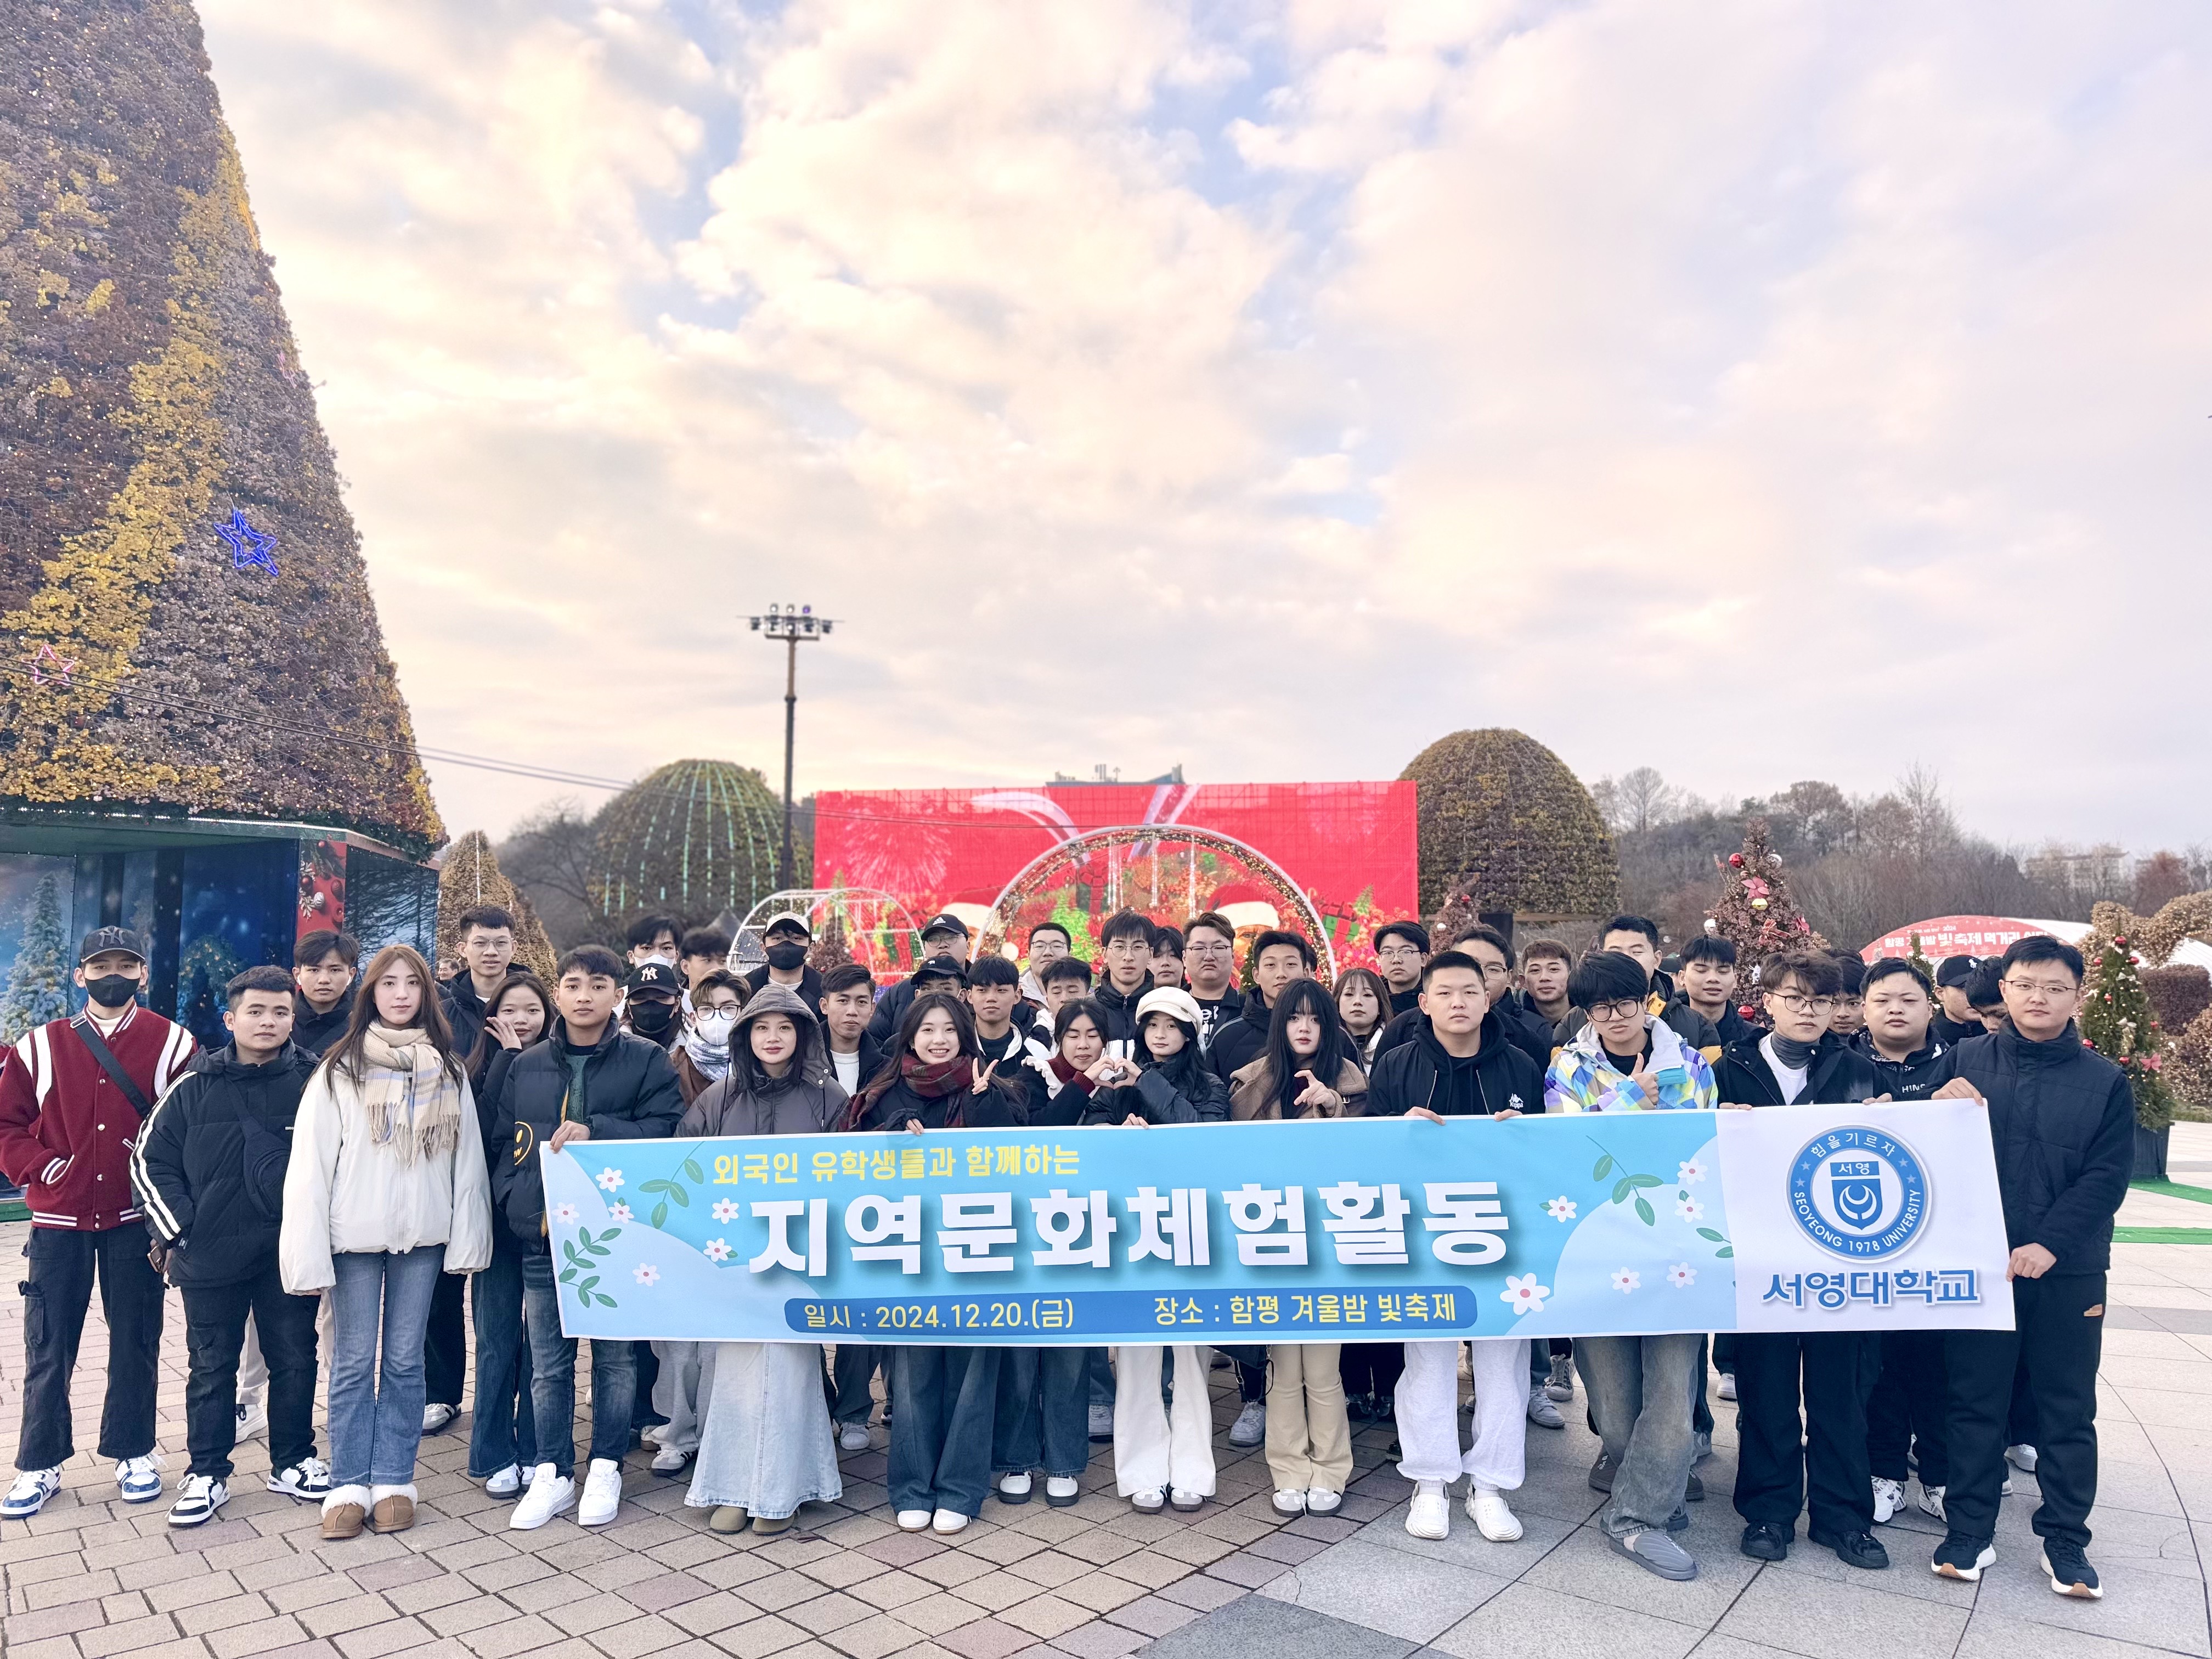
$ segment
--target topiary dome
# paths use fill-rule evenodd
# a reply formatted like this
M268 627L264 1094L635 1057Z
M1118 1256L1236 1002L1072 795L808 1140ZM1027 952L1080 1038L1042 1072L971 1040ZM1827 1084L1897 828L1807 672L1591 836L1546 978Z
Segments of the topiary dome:
M1611 839L1592 799L1570 769L1549 749L1515 729L1487 728L1454 732L1423 750L1401 775L1417 783L1421 902L1425 915L1462 897L1474 912L1601 916L1615 908L1619 870Z
M743 916L756 902L775 890L782 825L781 803L757 769L723 761L686 758L657 769L607 805L597 821L600 908L614 918L642 909L663 908L691 915L714 915L726 908ZM802 880L811 863L805 848L794 842L794 871Z

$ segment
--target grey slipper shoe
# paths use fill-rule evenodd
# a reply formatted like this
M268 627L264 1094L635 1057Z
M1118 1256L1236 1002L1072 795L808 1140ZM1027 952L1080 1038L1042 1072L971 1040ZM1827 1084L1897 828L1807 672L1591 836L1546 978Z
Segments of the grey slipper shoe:
M1607 1535L1609 1547L1655 1574L1672 1581L1686 1582L1698 1577L1698 1563L1662 1529L1650 1529L1619 1536Z

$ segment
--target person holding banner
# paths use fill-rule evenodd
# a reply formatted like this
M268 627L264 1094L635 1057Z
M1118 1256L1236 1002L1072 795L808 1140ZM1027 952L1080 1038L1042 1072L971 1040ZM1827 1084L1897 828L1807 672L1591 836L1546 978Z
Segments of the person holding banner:
M1948 1533L1930 1562L1936 1575L1974 1582L1996 1559L1993 1540L2004 1474L2006 1427L2016 1363L2024 1363L2039 1429L2037 1473L2043 1498L2032 1522L2044 1546L2040 1564L2057 1595L2100 1600L2102 1585L2086 1553L2097 1480L2096 1390L2113 1222L2131 1176L2136 1122L2132 1091L2121 1068L2083 1044L2075 1024L2085 963L2078 950L2045 934L2015 940L1997 966L2009 1026L1958 1045L1954 1078L1936 1091L1936 1098L1981 1098L1987 1105L2008 1236L2014 1329L1955 1331L1947 1336L1951 1480L1946 1501Z
M893 1349L892 1391L897 1402L890 1437L888 1483L897 1524L902 1530L957 1534L980 1512L989 1482L1000 1350L995 1347L898 1346ZM1020 1083L980 1060L973 1025L963 1001L950 994L932 992L915 996L899 1026L891 1058L848 1107L841 1121L844 1128L921 1133L934 1129L1021 1127L1027 1122Z
M1875 1571L1890 1565L1885 1548L1872 1534L1875 1510L1865 1409L1881 1364L1880 1332L1740 1332L1734 1346L1741 1441L1734 1504L1745 1523L1740 1549L1753 1560L1786 1559L1801 1508L1808 1511L1808 1541L1832 1550L1847 1565ZM1739 1039L1724 1049L1715 1079L1724 1107L1744 1108L1865 1101L1880 1091L1875 1067L1828 1024L1848 991L1844 977L1832 956L1808 952L1771 955L1760 964L1759 978L1770 1030Z
M685 1504L712 1510L708 1525L718 1533L734 1533L749 1523L753 1534L770 1535L787 1530L802 1503L835 1501L843 1492L817 1344L799 1342L665 1343L664 1375L696 1378L695 1392L687 1399L679 1384L663 1448L696 1446L696 1461ZM731 1036L726 1073L693 1103L678 1126L677 1137L823 1133L837 1121L848 1104L844 1090L812 1060L821 1037L814 1012L799 991L770 980L744 1006Z
M1273 998L1267 1042L1261 1056L1233 1072L1230 1086L1231 1119L1249 1121L1362 1115L1368 1085L1327 988L1303 975L1284 981ZM1340 1366L1339 1343L1270 1344L1264 1445L1276 1487L1273 1507L1283 1516L1334 1514L1338 1509L1352 1467L1347 1405Z
M1688 1523L1681 1506L1691 1486L1696 1448L1690 1407L1704 1334L1577 1337L1573 1352L1604 1447L1589 1483L1612 1497L1601 1522L1611 1548L1663 1578L1684 1582L1697 1577L1698 1563L1668 1535ZM1602 950L1588 955L1568 978L1569 1001L1587 1014L1586 1023L1553 1059L1545 1083L1546 1109L1571 1113L1711 1109L1717 1101L1713 1075L1703 1055L1648 1010L1649 975L1638 958Z
M1457 1419L1457 1340L1405 1342L1404 1369L1395 1386L1395 1413L1401 1452L1399 1473L1416 1485L1405 1528L1414 1537L1441 1540L1449 1535L1449 1487L1463 1473L1469 1479L1465 1512L1486 1540L1506 1543L1522 1537L1523 1528L1503 1495L1521 1486L1524 1479L1528 1347L1524 1339L1478 1338L1470 1344L1475 1415L1472 1447L1462 1454ZM1467 953L1448 949L1424 964L1419 1004L1422 1021L1413 1039L1381 1056L1370 1082L1370 1115L1412 1115L1441 1125L1446 1118L1482 1115L1500 1121L1545 1109L1542 1078L1534 1060L1508 1040L1502 1019L1491 1005L1482 965Z

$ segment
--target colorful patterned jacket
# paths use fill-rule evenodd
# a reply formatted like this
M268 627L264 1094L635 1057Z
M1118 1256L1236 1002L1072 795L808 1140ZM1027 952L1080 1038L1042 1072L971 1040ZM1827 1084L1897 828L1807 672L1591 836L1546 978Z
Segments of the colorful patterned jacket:
M1711 1066L1698 1049L1689 1047L1664 1020L1647 1016L1647 1029L1652 1046L1647 1075L1659 1093L1656 1109L1638 1091L1626 1098L1626 1077L1606 1052L1595 1028L1586 1025L1554 1056L1545 1080L1546 1111L1573 1113L1652 1109L1704 1109L1716 1106L1717 1092Z

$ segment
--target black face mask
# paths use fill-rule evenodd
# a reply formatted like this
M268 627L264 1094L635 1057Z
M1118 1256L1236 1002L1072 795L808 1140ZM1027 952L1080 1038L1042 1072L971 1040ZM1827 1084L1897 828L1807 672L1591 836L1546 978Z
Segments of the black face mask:
M779 942L769 945L765 951L766 960L772 969L787 972L801 967L805 961L807 948L804 944Z
M86 988L88 998L94 1003L108 1009L120 1009L128 1006L135 998L139 987L138 980L118 975L108 975L88 980Z
M629 1011L629 1022L633 1031L640 1035L657 1039L670 1029L677 1012L676 1004L653 1000L632 1003Z

